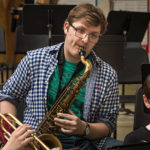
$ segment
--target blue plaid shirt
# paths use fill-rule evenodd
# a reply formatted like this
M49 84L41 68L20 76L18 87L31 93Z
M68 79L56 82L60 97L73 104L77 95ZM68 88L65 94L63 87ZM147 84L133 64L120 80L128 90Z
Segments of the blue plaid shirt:
M24 115L24 119L23 124L30 124L35 130L38 125L42 120L48 110L47 105L47 97L48 83L49 79L53 73L58 63L57 56L61 46L64 43L61 43L50 47L46 47L35 50L29 51L25 57L21 61L17 68L13 74L4 86L2 91L0 91L0 100L6 99L11 102L17 106L19 102L26 98L26 103L27 107L25 108ZM106 124L110 129L110 133L115 129L119 106L119 95L117 75L115 71L112 67L96 56L92 50L91 55L93 67L90 76L87 81L83 116L86 121L91 122L102 122ZM95 140L92 142L96 145L97 149L101 149L106 139L107 138Z

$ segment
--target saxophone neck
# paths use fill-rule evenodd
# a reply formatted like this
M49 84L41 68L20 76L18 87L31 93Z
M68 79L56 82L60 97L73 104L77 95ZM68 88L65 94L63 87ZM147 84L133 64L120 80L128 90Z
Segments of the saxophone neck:
M85 59L86 51L85 53L84 47L80 47L79 52L80 57L81 55L81 61L85 66L86 67L84 73L90 73L91 69L92 69L92 65L90 61L87 59Z

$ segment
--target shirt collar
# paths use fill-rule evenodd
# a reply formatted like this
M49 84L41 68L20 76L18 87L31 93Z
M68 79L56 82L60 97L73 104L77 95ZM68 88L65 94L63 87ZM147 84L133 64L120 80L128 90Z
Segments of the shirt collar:
M50 54L57 54L55 53L59 54L57 53L64 44L64 42L63 42L61 43L60 43L56 45L51 46L50 49ZM93 49L90 54L90 57L92 58L92 62L94 65L98 65L101 63L98 63L102 60L97 56L96 55L96 54Z
M65 43L63 42L61 43L60 43L56 45L50 46L50 51L49 49L50 54L54 54L58 52L63 45Z
M92 59L92 64L96 65L96 66L100 64L101 59L98 57L94 51L93 49L90 54L90 56Z

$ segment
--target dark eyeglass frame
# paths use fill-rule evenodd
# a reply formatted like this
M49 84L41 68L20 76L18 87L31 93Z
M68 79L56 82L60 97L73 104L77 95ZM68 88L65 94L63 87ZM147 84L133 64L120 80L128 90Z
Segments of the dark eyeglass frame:
M70 24L70 25L75 31L75 36L80 38L83 39L87 36L88 36L89 40L94 43L98 41L99 37L102 35L98 33L97 34L99 35L94 35L94 33L87 34L84 30L76 28L74 25Z

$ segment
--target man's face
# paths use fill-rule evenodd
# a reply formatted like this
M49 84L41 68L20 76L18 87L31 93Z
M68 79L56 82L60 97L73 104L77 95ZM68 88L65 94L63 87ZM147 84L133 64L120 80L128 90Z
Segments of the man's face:
M78 63L80 60L79 52L79 48L82 46L84 47L86 52L86 56L90 53L95 44L98 42L101 29L101 27L100 26L96 26L98 27L88 25L85 23L85 19L80 19L80 20L73 22L71 25L67 22L64 23L64 32L66 36L65 41L64 47L65 59L71 62ZM79 37L77 33L77 32L82 35L82 33L84 38ZM95 38L96 37L98 38Z

